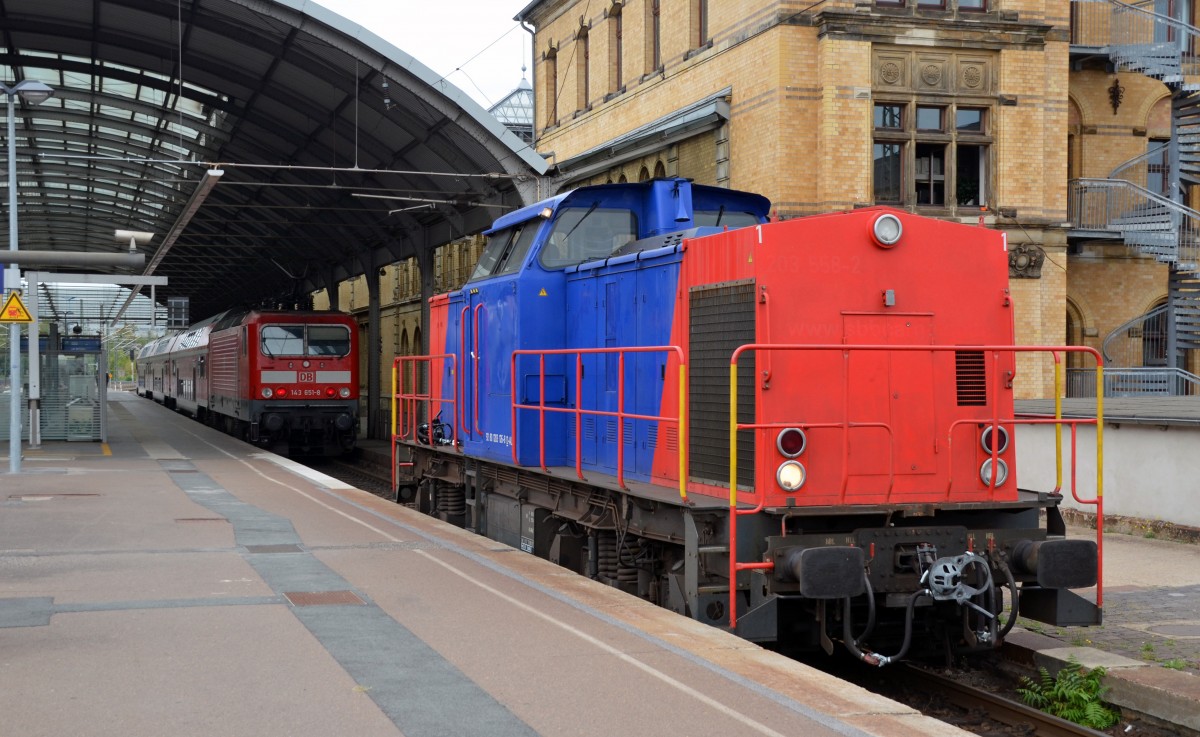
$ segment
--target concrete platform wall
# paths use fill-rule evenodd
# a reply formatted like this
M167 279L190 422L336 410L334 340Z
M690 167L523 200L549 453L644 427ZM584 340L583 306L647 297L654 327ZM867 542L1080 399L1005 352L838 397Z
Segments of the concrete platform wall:
M1154 425L1127 423L1105 423L1103 434L1103 493L1105 514L1126 516L1200 528L1200 457L1200 428L1177 425ZM1049 425L1033 426L1018 426L1016 434L1017 460L1017 479L1022 488L1048 491L1054 489L1056 475L1054 427ZM1083 426L1077 432L1077 492L1081 499L1095 498L1097 461L1094 426ZM1094 505L1081 505L1071 499L1070 431L1063 428L1063 482L1064 506L1090 512L1095 510Z

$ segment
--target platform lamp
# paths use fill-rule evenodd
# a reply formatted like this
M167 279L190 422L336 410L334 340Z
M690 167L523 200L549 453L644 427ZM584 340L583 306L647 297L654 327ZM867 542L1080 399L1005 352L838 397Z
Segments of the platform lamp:
M40 104L54 94L54 89L44 83L33 80L22 80L10 86L0 83L0 91L4 94L7 104L9 237L9 252L18 251L17 218L17 193L15 123L15 101L18 96L29 106ZM20 326L14 322L10 327L10 473L20 473L21 445L19 394L21 373ZM5 273L5 285L10 292L20 288L20 272L15 263L9 263ZM35 340L36 326L30 332L30 341Z

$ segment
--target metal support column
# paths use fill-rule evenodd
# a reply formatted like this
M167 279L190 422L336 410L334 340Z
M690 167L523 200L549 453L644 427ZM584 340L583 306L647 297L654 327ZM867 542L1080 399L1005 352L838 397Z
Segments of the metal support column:
M417 266L419 271L421 288L420 313L421 343L419 347L420 353L424 355L429 355L430 337L427 332L430 319L430 310L429 301L434 295L436 280L436 275L434 265L434 250L430 248L418 248L416 255Z
M380 270L371 256L365 277L367 282L369 302L368 307L367 353L368 393L369 403L367 437L372 438L384 438L388 436L380 419L381 391L380 366L381 338L380 315L381 299Z

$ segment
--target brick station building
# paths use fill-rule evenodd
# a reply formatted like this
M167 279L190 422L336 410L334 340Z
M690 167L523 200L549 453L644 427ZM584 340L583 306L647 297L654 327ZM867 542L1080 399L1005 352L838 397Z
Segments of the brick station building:
M825 0L534 0L516 15L532 35L532 145L555 166L551 193L586 184L675 176L766 194L784 218L879 204L1007 232L1017 343L1099 345L1108 334L1167 299L1168 267L1109 235L1082 239L1069 204L1073 181L1107 175L1115 166L1171 137L1172 90L1147 74L1116 71L1105 53L1112 27L1081 21L1087 14L1109 13L1110 0ZM396 264L383 276L395 297L395 352L417 352L419 343L411 268ZM480 243L453 243L438 256L438 289L454 289L467 277ZM1051 397L1054 377L1048 361L1023 357L1016 387L1020 397ZM1140 184L1168 188L1164 153L1142 165ZM341 306L361 309L354 285L343 285ZM837 249L832 243L823 263L837 266Z

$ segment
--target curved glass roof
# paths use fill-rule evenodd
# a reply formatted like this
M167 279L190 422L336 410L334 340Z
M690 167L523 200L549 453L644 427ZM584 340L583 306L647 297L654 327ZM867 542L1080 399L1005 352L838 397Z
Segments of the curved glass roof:
M196 319L233 305L299 303L312 291L485 228L497 214L519 206L546 164L527 144L469 98L414 59L365 30L305 0L201 0L181 9L174 2L6 0L0 6L0 81L37 80L53 87L56 94L37 106L14 100L20 251L124 253L130 245L114 238L116 229L153 233L144 268L76 268L21 265L21 269L150 273L170 279L156 297L188 296ZM8 163L8 130L0 125L0 155ZM7 218L7 195L0 211Z

